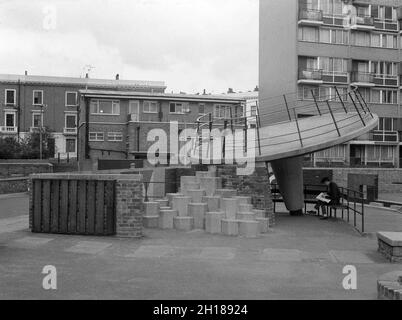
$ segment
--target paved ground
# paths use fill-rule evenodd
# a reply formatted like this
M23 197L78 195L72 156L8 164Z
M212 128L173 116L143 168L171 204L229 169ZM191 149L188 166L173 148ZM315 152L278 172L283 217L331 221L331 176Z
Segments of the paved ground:
M376 278L385 273L397 270L399 265L389 264L376 250L376 240L372 237L361 237L348 225L340 221L322 221L314 217L290 217L286 215L278 215L277 226L268 234L258 239L248 239L209 235L199 231L186 233L174 231L146 230L144 240L55 235L33 234L27 230L27 218L18 216L0 219L0 299L85 299L297 299L376 299ZM55 265L58 273L58 290L46 292L42 287L42 268L46 265ZM358 274L358 290L348 292L342 288L343 267L350 264L356 266ZM3 212L3 202L0 198L0 207Z

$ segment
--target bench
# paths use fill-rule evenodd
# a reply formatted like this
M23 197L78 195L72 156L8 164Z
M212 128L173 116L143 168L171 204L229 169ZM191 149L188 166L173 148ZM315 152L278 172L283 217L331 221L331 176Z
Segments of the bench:
M377 232L378 244L378 251L382 254L389 260L392 262L402 262L402 232Z

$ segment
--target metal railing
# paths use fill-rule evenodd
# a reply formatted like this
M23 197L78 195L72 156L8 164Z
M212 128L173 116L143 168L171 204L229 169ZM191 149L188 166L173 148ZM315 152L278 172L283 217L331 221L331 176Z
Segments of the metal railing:
M370 131L369 137L370 135L370 140L378 142L399 142L399 132L397 131L387 131L379 130L375 130L371 132Z
M367 16L359 15L355 17L354 16L352 23L353 24L363 26L374 26L374 18L370 16Z
M323 70L319 69L299 69L299 80L322 80L323 74Z
M365 230L365 208L366 200L362 192L342 187L338 187L341 195L339 205L328 205L328 215L332 215L332 211L334 211L335 218L337 218L337 210L341 210L340 218L348 223L352 223L352 225L359 233L364 234ZM316 198L320 193L328 191L327 190L326 186L318 185L310 185L306 184L303 188L305 212L307 212L307 204L318 204ZM280 194L279 186L276 184L271 184L271 193L273 197L274 207L274 212L276 212L276 203L284 201ZM360 226L358 223L358 217L360 217Z
M360 72L352 72L351 75L351 80L352 82L369 83L373 83L374 85L374 74L370 73Z
M323 21L323 12L320 10L316 10L303 8L299 10L299 20L303 20L316 21L318 22Z

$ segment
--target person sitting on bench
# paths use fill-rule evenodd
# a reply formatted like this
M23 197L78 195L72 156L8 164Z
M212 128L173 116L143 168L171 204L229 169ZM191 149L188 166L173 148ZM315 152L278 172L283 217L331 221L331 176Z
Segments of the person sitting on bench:
M321 183L326 185L327 187L327 193L325 194L324 195L326 199L325 201L319 200L315 207L316 210L319 210L321 208L323 215L324 216L320 219L327 219L329 218L326 211L326 207L329 206L335 206L340 204L340 193L338 185L327 177L323 179L322 179ZM318 198L323 195L322 193Z

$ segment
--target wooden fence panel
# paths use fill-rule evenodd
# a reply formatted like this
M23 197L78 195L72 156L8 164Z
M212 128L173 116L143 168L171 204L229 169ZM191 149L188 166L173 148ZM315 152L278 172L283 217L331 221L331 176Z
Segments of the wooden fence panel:
M115 234L116 230L115 225L115 220L116 222L114 211L115 213L115 193L114 182L108 181L105 185L105 197L106 217L105 221L106 225L106 229L105 231L107 235L110 235Z
M41 232L42 230L41 226L42 222L42 181L38 180L34 182L33 186L34 190L33 199L34 203L33 214L33 228L34 232Z
M86 233L91 234L95 234L95 210L96 206L95 203L96 199L95 194L96 189L95 185L95 181L90 181L88 182L87 205L87 224Z
M78 224L77 233L81 234L85 234L86 230L86 209L87 181L81 179L78 183Z
M104 203L105 197L104 182L102 181L97 181L96 186L96 202L95 223L95 233L98 234L104 234L105 230L105 208Z
M50 232L51 230L50 224L51 214L51 197L50 199L51 184L50 180L44 180L42 184L43 188L42 203L42 231L45 232Z
M68 233L73 233L73 234L77 233L77 181L72 179L69 183L69 198L68 225Z
M60 214L59 218L60 222L60 228L59 232L62 233L67 233L68 229L68 200L69 196L68 191L69 191L68 186L69 181L67 180L63 180L61 181L60 192Z
M52 180L51 183L51 232L56 234L59 230L59 185L60 180Z

